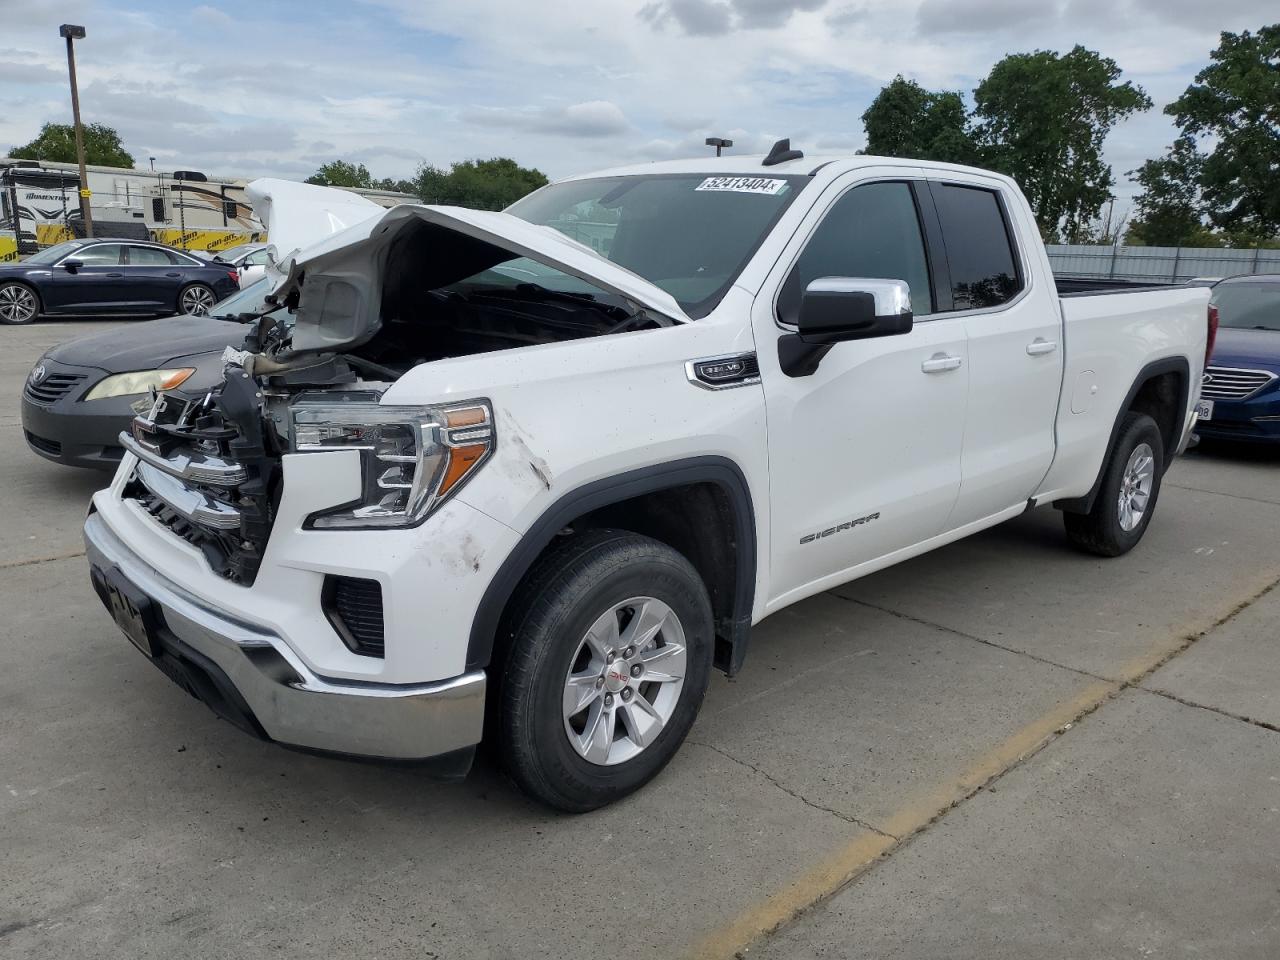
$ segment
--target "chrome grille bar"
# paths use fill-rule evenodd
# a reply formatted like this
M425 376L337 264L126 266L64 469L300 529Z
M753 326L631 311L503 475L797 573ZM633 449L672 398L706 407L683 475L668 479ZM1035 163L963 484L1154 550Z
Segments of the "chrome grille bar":
M1210 399L1233 400L1244 400L1252 396L1277 378L1276 374L1263 370L1258 370L1210 366L1206 368L1200 396Z
M142 462L137 466L137 475L142 484L157 498L189 522L220 530L233 530L239 528L241 520L240 512L230 505L222 503L198 491L185 487L179 479Z
M248 478L244 468L238 464L208 455L195 455L179 453L167 458L139 443L130 432L126 431L119 435L120 442L127 452L134 454L144 463L160 471L190 482L229 487L239 485Z

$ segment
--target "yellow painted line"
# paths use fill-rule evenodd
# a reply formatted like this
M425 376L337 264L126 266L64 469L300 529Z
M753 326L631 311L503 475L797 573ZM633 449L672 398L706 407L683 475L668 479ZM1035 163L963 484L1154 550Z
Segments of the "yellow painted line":
M907 838L928 825L997 776L1035 752L1065 726L1089 712L1123 688L1119 682L1097 681L1024 727L980 758L955 778L928 790L903 806L877 827L894 837L868 833L858 837L790 883L786 888L757 904L697 943L689 956L698 960L729 960L760 937L770 933L844 887Z
M907 840L1016 765L1039 751L1061 732L1183 650L1202 635L1225 622L1277 585L1274 571L1249 583L1249 591L1214 615L1200 617L1161 642L1145 654L1121 666L1117 679L1094 681L1067 700L1058 703L979 758L956 777L927 789L875 826L891 837L869 832L854 839L789 883L785 888L755 904L696 943L688 955L694 960L730 960L746 951L756 940L774 931L842 889Z

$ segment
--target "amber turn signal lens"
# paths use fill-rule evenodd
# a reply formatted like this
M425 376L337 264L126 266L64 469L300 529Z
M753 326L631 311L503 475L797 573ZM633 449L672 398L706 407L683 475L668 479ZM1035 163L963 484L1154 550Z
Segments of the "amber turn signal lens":
M455 428L479 425L486 422L487 412L483 407L468 407L459 409L450 410L446 412L446 424L448 428Z
M443 496L467 474L484 456L488 449L486 443L449 448L449 461L436 496Z
M162 390L169 390L174 389L186 381L189 377L195 373L195 368L180 368L172 371L161 383L159 389Z

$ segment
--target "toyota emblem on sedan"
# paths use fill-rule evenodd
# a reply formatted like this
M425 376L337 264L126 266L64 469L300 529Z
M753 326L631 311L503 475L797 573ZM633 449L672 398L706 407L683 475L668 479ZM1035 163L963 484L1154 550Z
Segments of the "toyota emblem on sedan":
M38 385L45 377L47 373L47 368L42 362L33 368L29 375L29 382L33 385Z

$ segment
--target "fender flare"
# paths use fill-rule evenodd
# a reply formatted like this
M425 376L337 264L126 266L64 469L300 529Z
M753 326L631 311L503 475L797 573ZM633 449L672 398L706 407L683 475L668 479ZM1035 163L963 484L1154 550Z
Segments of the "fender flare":
M536 519L500 566L485 591L474 616L467 646L466 670L483 669L490 664L501 616L516 588L557 533L583 514L649 493L697 483L713 483L728 496L734 515L733 546L736 556L736 571L731 616L717 624L717 640L728 641L727 657L717 652L717 664L732 677L742 665L749 639L757 566L757 550L754 508L746 478L736 463L721 456L700 456L644 467L588 483L563 494Z
M1153 377L1172 372L1181 374L1181 386L1178 399L1178 408L1180 412L1179 429L1185 417L1191 388L1191 367L1186 357L1174 356L1150 362L1139 371L1119 408L1114 421L1097 475L1088 493L1081 497L1057 500L1053 503L1054 507L1065 512L1085 514L1091 511L1100 489L1107 465L1107 458L1114 446L1124 419L1142 386ZM1177 444L1173 443L1165 453L1164 471L1168 469L1177 453Z

